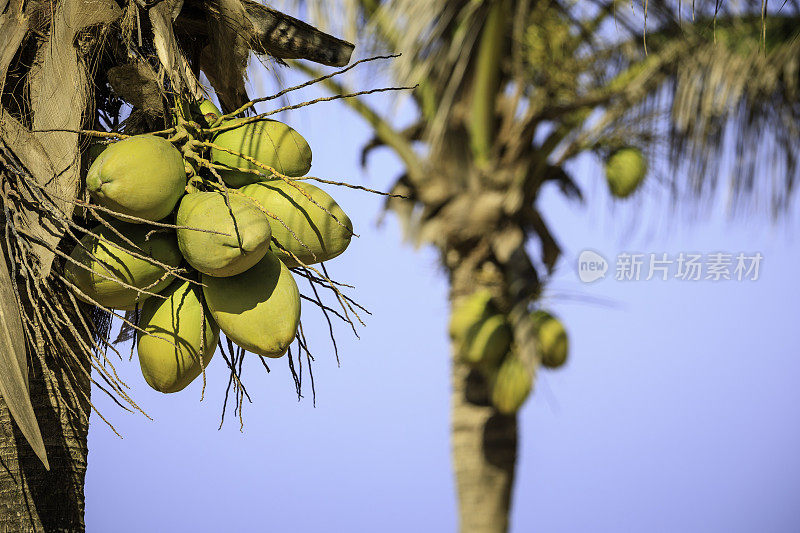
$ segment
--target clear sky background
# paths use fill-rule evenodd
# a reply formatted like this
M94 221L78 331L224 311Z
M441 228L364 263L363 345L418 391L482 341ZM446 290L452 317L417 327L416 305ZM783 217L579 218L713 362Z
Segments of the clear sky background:
M546 304L567 324L572 347L567 367L539 374L535 393L520 412L519 462L512 516L513 532L787 532L800 530L800 363L797 303L800 297L797 219L774 225L764 217L727 219L724 196L699 220L670 215L665 187L652 178L634 201L614 204L608 197L600 168L587 159L573 169L588 195L586 207L567 203L554 188L544 191L539 204L566 252L546 292ZM328 266L334 278L358 286L350 293L373 312L358 341L343 324L336 328L342 367L337 367L322 315L306 304L302 319L315 356L316 409L308 396L298 403L285 358L272 363L269 376L251 355L245 362L244 382L254 403L245 405L243 433L230 411L222 430L217 430L228 373L220 354L210 363L205 399L200 403L200 379L179 394L165 395L150 390L141 376L136 358L115 363L136 400L155 420L122 411L96 389L92 399L125 438L121 440L93 413L91 420L86 495L86 524L89 532L194 531L381 531L456 531L456 508L449 449L449 368L447 283L433 251L403 246L398 222L391 216L378 228L382 199L366 193L326 187L350 215L361 237ZM358 165L360 147L371 137L368 129L341 104L324 102L286 117L315 149L312 174L387 189L401 169L389 152L376 152L365 172ZM619 252L760 252L764 257L758 282L614 281L613 261ZM578 280L575 260L583 248L596 249L613 263L607 279L587 286ZM292 103L321 94L308 90L291 96Z

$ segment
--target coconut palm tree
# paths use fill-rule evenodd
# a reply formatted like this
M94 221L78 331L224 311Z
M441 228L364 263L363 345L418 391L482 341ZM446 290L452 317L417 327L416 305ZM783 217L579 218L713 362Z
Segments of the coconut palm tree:
M412 94L417 121L404 130L393 126L390 113L382 113L360 98L347 103L374 128L375 137L364 152L384 145L395 152L405 166L392 191L405 197L387 201L415 242L435 246L448 279L453 310L479 290L489 291L495 307L507 315L513 327L513 349L522 356L531 378L543 366L536 334L529 318L562 252L536 202L543 185L553 181L568 198L587 201L571 172L575 158L589 153L603 163L620 151L646 154L651 182L674 200L699 206L722 180L731 190L735 206L751 214L754 207L766 205L775 216L788 207L798 173L800 113L800 17L796 3L786 2L774 13L766 11L766 3L690 2L651 0L645 2L534 0L346 0L332 9L333 2L304 2L305 9L323 26L344 20L356 25L360 41L371 43L378 52L401 53L390 74L398 84L419 84ZM460 530L468 533L507 531L517 455L518 426L516 414L499 411L492 401L493 375L464 362L454 341L452 357L452 457L458 494ZM331 79L327 89L341 95L347 88ZM721 169L733 167L729 180L721 179Z
M240 109L248 100L244 87L248 54L252 53L278 61L299 57L327 65L345 65L354 46L261 4L245 0L58 0L51 2L0 0L0 169L3 237L0 247L0 515L1 531L83 531L83 485L86 466L91 384L110 394L124 409L139 410L105 352L116 350L109 340L110 312L79 302L63 272L64 262L90 220L102 221L104 216L85 200L84 176L90 158L89 141L160 130L167 135L183 102L195 101L207 93L199 81L201 72L209 80L226 114ZM135 315L117 315L131 328L135 327Z

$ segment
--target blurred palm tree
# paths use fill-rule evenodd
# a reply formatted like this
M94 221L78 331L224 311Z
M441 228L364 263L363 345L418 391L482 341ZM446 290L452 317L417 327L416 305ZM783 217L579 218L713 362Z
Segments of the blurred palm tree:
M777 13L768 13L764 2L690 2L650 0L642 4L599 0L576 2L569 0L345 0L339 3L304 1L309 16L323 26L348 21L378 51L402 53L391 74L398 84L420 84L412 94L417 118L411 127L400 129L363 99L349 99L348 104L374 128L375 136L364 152L383 145L396 152L405 168L392 190L408 198L387 201L414 242L435 246L448 277L452 307L481 288L491 292L494 304L511 318L515 345L532 375L542 366L529 316L562 252L540 212L537 202L543 184L553 181L567 197L582 202L586 197L571 173L571 161L588 153L603 162L621 148L637 148L647 155L651 176L674 200L698 206L712 196L726 168L734 207L745 214L765 205L775 217L789 207L798 173L797 156L800 152L800 17L797 3L785 2ZM499 413L490 400L491 379L461 361L454 346L452 362L452 457L457 483L461 532L506 532L517 456L517 416ZM342 95L348 89L331 79L327 89ZM319 74L314 68L302 66L311 75Z

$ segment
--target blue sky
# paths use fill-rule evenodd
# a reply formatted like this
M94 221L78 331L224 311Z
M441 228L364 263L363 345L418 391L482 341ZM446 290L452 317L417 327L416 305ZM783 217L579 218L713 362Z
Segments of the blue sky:
M540 374L534 395L521 412L520 458L512 516L512 531L581 532L657 531L674 532L782 532L800 529L800 509L796 504L800 481L800 366L796 303L800 298L796 219L773 225L766 218L729 220L725 215L723 197L699 220L669 216L667 192L655 179L647 182L637 203L612 204L604 187L601 170L588 160L573 169L587 192L587 206L568 203L554 189L545 191L539 204L565 251L543 301L567 324L571 342L570 360L564 369ZM86 487L87 531L382 531L455 531L456 514L449 450L449 384L446 281L431 250L402 245L398 223L391 216L378 228L382 199L362 192L326 187L349 214L361 237L329 266L334 278L357 285L351 294L372 311L359 341L343 325L336 328L342 367L336 365L323 317L310 306L303 308L303 321L315 355L316 409L309 397L298 403L285 359L276 361L269 376L252 356L245 363L244 381L254 402L245 406L243 433L230 413L222 430L217 430L228 372L218 354L209 367L205 400L200 402L200 380L178 394L162 395L147 388L135 358L115 365L153 421L121 411L95 389L92 400L125 437L121 440L92 414ZM589 247L613 261L618 253L760 252L764 257L758 282L614 281L612 268L606 280L583 285L576 275L577 255ZM360 146L371 136L362 123L338 103L325 103L298 111L286 119L308 139L315 152L312 174L386 189L401 170L389 152L376 152L365 172L358 165ZM291 100L320 95L311 89Z

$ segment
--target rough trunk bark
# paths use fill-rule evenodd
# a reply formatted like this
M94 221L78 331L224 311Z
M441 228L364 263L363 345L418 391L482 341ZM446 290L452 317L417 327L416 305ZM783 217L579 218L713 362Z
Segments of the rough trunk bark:
M8 533L40 531L45 532L84 532L84 483L87 455L87 438L90 407L88 401L90 390L88 375L76 369L69 370L57 361L47 360L48 369L44 368L35 353L29 356L29 377L31 400L41 429L51 470L46 470L11 418L5 402L0 397L0 532ZM53 388L56 382L60 395ZM85 370L90 372L87 360ZM46 377L50 372L53 379Z
M452 368L452 410L451 414L452 456L456 480L459 508L459 523L461 533L504 533L508 530L512 488L514 479L517 451L517 417L499 414L490 403L488 385L484 377L461 362L453 349ZM470 263L465 263L454 271L451 279L452 301L472 292L482 281Z

